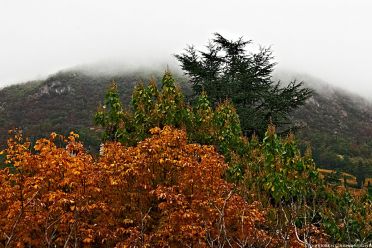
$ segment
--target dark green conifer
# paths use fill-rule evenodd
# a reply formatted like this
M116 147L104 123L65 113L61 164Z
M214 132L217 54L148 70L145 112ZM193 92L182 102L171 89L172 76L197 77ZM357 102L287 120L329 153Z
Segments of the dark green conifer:
M284 127L288 129L290 123L288 117L289 112L302 104L310 97L311 93L310 89L303 88L302 82L292 82L286 86L281 85L280 82L274 82L271 75L276 64L272 61L273 57L270 48L260 48L258 52L248 53L245 48L252 41L245 41L241 38L236 41L229 41L221 35L216 33L214 38L207 47L207 51L198 51L192 46L186 49L185 53L176 56L180 63L182 68L190 78L195 95L199 95L203 90L206 91L211 102L215 106L227 99L231 100L237 109L240 119L243 132L248 135L255 133L262 137L269 123L271 123L279 127Z

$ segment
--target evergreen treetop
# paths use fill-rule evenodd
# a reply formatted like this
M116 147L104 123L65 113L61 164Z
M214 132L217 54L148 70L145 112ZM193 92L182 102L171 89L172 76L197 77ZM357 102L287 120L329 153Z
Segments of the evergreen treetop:
M236 106L240 119L243 132L247 135L255 133L262 137L266 130L267 126L271 123L279 127L288 127L290 123L288 116L290 111L304 104L305 100L311 96L311 90L303 87L303 83L294 81L285 86L278 82L274 82L271 75L276 64L273 60L272 50L269 48L260 47L259 52L248 52L245 47L251 43L251 41L245 41L241 38L235 41L228 40L221 35L216 33L214 38L207 47L207 51L198 51L192 46L188 47L185 52L176 56L182 68L190 78L195 95L200 95L203 90L207 92L208 97L214 106L226 99L231 99L232 103Z

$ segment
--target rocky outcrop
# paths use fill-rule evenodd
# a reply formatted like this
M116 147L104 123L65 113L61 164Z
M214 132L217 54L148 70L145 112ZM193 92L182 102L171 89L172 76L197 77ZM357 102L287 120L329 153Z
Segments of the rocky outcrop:
M48 81L50 82L46 82L43 86L41 86L37 92L29 96L29 98L35 100L40 98L44 96L55 96L68 94L72 91L72 87L69 85L65 84L60 81Z

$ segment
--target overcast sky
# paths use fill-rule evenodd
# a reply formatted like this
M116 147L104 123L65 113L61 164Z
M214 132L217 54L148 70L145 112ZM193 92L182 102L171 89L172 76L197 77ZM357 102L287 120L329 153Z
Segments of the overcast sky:
M0 86L47 76L60 70L78 65L110 61L123 62L133 65L150 65L163 62L170 63L174 60L172 54L180 53L189 44L193 44L198 48L202 48L216 31L230 39L235 39L241 36L253 40L255 44L271 46L278 64L277 69L288 70L312 75L333 84L372 98L372 1L368 0L272 0L242 1L194 0L180 1L162 0L153 1L135 0L128 1L90 0L31 0L0 0Z

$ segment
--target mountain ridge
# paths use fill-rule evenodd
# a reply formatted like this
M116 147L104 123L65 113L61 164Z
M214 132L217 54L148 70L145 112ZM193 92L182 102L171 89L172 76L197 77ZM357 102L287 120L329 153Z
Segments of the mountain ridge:
M148 71L134 70L113 75L108 74L91 73L77 69L60 71L44 80L38 80L6 87L0 90L0 141L4 146L8 130L17 127L22 128L26 135L34 139L44 136L48 136L50 132L54 131L65 134L72 130L81 134L82 139L93 152L98 150L99 136L94 130L93 117L99 103L103 101L104 95L108 87L113 80L117 82L123 103L127 106L131 99L131 93L135 85L139 82L147 82L151 77L159 82L162 74L160 70ZM340 169L347 172L358 173L355 167L364 168L363 173L371 174L372 159L372 104L368 100L354 94L322 82L318 79L306 75L301 77L296 76L297 79L305 81L305 86L315 88L313 95L304 106L294 111L290 118L302 128L295 133L302 147L310 143L313 149L315 161L322 167L334 169ZM191 94L191 89L185 76L175 72L175 77L186 95ZM273 78L288 82L292 79L294 75L280 75L276 73Z

